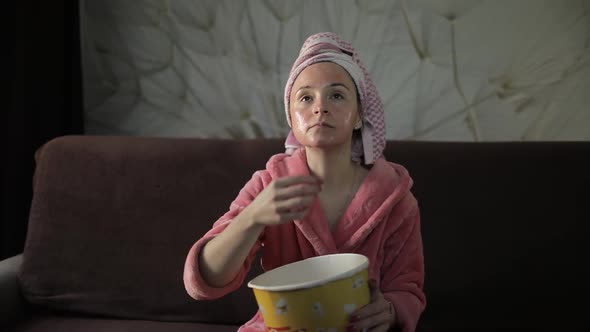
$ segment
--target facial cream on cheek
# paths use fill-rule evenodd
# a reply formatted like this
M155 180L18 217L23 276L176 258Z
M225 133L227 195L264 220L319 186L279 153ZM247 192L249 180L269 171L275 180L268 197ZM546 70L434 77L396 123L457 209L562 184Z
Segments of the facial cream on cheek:
M349 112L349 113L343 116L343 121L344 125L348 126L353 122L354 118L354 114L353 112Z
M344 123L345 125L349 125L352 121L352 113L347 114L344 118Z
M306 119L305 115L301 112L294 111L293 113L295 121L294 122L294 126L301 132L306 132L307 129L311 124L309 120L310 119Z

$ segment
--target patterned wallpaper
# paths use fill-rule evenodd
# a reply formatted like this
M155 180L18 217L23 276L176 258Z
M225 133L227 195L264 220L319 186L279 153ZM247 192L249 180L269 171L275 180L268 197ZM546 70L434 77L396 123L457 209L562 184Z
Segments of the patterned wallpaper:
M335 31L356 47L375 81L385 106L389 139L479 141L518 140L590 140L590 0L397 0L246 0L113 0L89 1L81 0L86 131L90 134L107 134L194 137L284 137L288 131L281 98L290 68L305 37L320 31Z

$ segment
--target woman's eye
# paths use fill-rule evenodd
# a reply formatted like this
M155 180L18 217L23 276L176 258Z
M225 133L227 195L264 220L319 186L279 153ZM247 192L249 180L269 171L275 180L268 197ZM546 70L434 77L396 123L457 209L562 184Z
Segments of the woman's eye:
M312 100L311 99L311 97L309 96L304 96L299 99L304 102Z
M333 94L332 98L335 99L343 99L344 97L343 95L339 93L334 93L336 94Z

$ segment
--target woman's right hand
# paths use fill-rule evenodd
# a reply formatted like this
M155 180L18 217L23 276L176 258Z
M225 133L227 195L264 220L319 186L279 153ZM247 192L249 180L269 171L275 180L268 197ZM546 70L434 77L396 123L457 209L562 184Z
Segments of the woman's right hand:
M275 180L262 191L247 208L249 214L255 224L267 226L275 225L290 222L296 219L303 219L310 209L314 199L321 190L321 180L313 176L290 176L280 178Z

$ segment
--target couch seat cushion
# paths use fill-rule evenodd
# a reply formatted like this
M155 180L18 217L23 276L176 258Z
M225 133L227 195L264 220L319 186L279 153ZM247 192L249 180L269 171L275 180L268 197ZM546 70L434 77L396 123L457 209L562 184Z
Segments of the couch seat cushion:
M106 332L189 332L236 332L239 326L225 325L218 325L197 323L181 322L172 322L136 320L104 319L100 318L65 316L35 316L15 326L11 331L20 332L44 332L48 331L59 332L75 332L79 331Z

